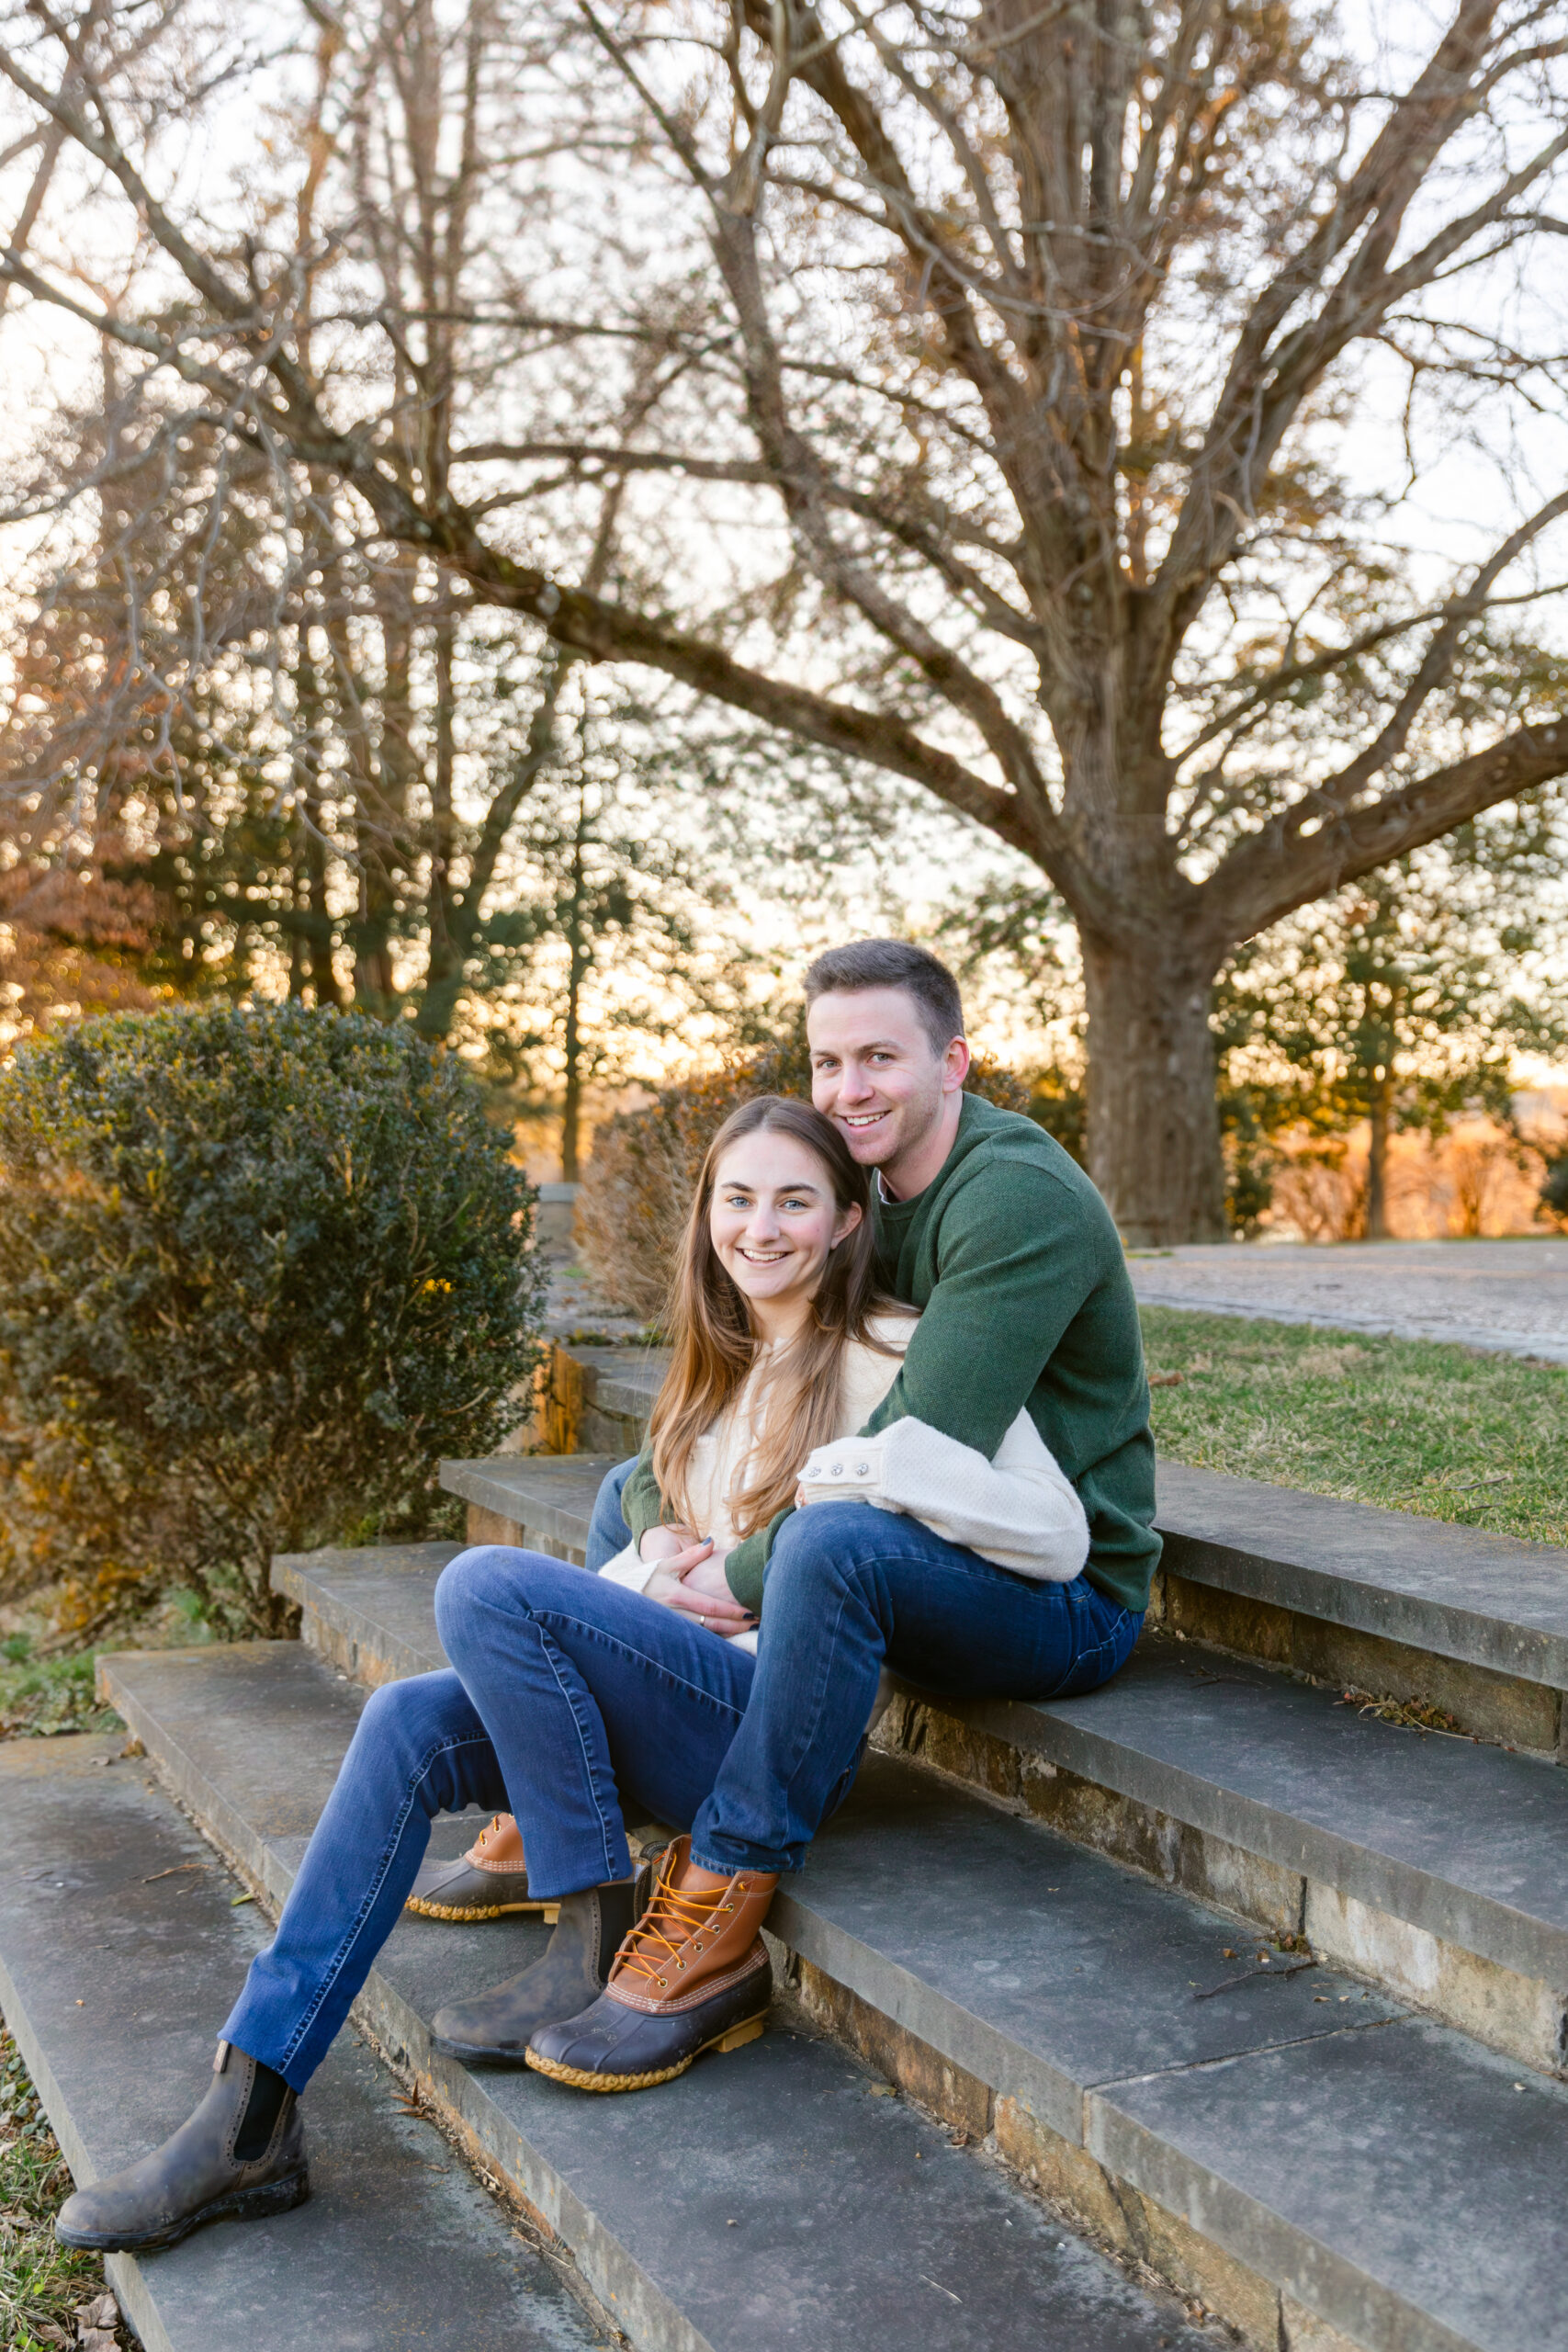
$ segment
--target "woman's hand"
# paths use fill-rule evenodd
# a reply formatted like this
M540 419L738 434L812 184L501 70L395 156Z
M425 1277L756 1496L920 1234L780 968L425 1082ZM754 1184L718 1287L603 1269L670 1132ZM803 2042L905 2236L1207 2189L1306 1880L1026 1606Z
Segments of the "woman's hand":
M694 1530L683 1525L658 1524L646 1530L637 1546L638 1556L647 1563L662 1562L702 1544L705 1540Z
M640 1556L659 1562L656 1571L643 1589L646 1596L705 1625L707 1629L728 1638L751 1628L757 1621L731 1594L725 1579L722 1559L716 1556L712 1539L693 1537L691 1531L657 1528L649 1530L639 1549Z

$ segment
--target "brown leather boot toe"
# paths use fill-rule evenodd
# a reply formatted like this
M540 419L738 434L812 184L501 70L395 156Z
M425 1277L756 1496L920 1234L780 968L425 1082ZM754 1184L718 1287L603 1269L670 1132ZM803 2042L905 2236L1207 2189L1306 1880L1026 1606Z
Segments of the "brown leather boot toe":
M498 1814L463 1856L452 1860L427 1860L422 1864L405 1907L420 1916L457 1922L481 1921L512 1913L542 1912L552 1917L557 1905L545 1904L530 1895L522 1838L513 1815Z

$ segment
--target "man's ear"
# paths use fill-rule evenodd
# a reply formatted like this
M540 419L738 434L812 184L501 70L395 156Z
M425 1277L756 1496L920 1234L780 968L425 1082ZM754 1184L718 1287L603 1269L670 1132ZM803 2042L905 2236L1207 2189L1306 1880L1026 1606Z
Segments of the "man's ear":
M957 1037L950 1041L943 1057L942 1078L942 1091L946 1093L961 1089L971 1066L972 1055L965 1038Z

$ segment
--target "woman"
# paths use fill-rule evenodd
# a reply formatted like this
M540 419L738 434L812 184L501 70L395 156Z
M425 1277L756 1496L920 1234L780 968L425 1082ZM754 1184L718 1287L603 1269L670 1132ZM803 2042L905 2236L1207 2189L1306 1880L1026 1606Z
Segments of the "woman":
M527 2065L592 2089L638 2088L682 2072L704 2048L731 2049L761 2030L772 1983L759 1931L777 1875L704 1867L682 1835L667 1850L641 1919L622 1806L680 1826L695 1821L739 1725L758 1662L754 1622L734 1600L693 1589L691 1575L788 1502L850 1492L929 1519L956 1511L961 1544L992 1538L1004 1566L1032 1576L1075 1577L1088 1548L1082 1507L1023 1414L992 1464L914 1423L918 1464L882 1441L844 1445L893 1382L912 1320L874 1294L866 1181L834 1126L807 1105L768 1096L732 1115L707 1155L688 1226L675 1289L673 1360L652 1418L651 1453L663 1521L598 1576L531 1552L479 1546L452 1561L436 1589L437 1625L452 1669L385 1686L371 1694L269 1949L258 1956L221 2036L212 2087L186 2125L148 2158L71 2198L57 2226L71 2245L141 2251L171 2244L207 2218L281 2211L309 2194L299 2096L332 2042L412 1886L434 1814L479 1805L513 1815L528 1856L529 1902L560 1906L551 1941L540 1960L489 1994L437 2013L436 2048L472 2061ZM843 1798L859 1761L852 1755L801 1797L808 1837Z

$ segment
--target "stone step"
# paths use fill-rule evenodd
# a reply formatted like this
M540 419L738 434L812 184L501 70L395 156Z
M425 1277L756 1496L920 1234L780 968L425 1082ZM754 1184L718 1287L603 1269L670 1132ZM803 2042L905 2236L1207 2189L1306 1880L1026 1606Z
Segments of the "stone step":
M1568 2059L1568 1774L1537 1758L1371 1718L1323 1690L1157 1634L1145 1636L1124 1671L1108 1688L1074 1702L934 1703L904 1691L880 1728L877 1744L962 1780L1076 1839L1238 1913L1273 1935L1296 1939L1541 2070L1562 2074ZM306 1555L275 1563L275 1580L301 1605L304 1639L345 1669L371 1681L443 1663L431 1604L445 1545L423 1566L388 1568L386 1553Z
M1157 1523L1165 1541L1160 1611L1168 1629L1308 1675L1403 1699L1422 1698L1453 1716L1460 1728L1517 1747L1562 1755L1568 1670L1568 1551L1402 1513L1164 1462L1159 1466Z
M1168 1462L1159 1464L1157 1523L1166 1541L1165 1561L1151 1600L1151 1619L1192 1638L1306 1675L1403 1701L1423 1700L1449 1715L1458 1729L1544 1753L1568 1754L1568 1552ZM559 1404L542 1418L537 1434L543 1457L589 1452L615 1462L637 1451L667 1357L659 1350L557 1346L546 1385ZM502 1490L490 1464L445 1464L443 1482L491 1518L472 1527L476 1540L499 1539L498 1523L539 1527L508 1504L559 1521L551 1548L580 1558L591 1482L540 1456L513 1459L520 1483Z
M1235 1909L1270 1931L1295 1938L1546 2073L1568 2070L1568 1776L1549 1760L1372 1716L1321 1690L1158 1634L1144 1636L1122 1674L1086 1699L1058 1702L925 1702L907 1691L883 1724L881 1739L1106 1852Z
M1568 2094L1349 1978L1247 1941L1213 1910L894 1758L875 1757L774 1910L807 2007L961 2132L978 2137L1113 2245L1199 2297L1257 2346L1383 2352L1564 2352ZM906 2111L874 2104L833 2049L781 2031L649 2100L588 2101L529 2075L473 2075L430 2054L423 2023L440 2001L504 1975L543 1936L530 1922L460 1930L410 1917L389 1942L364 2005L373 2028L576 2255L594 2290L637 2342L682 2343L671 2311L714 2345L953 2343L1143 2346L1145 2307L1122 2304L1109 2337L1093 2305L1038 2215ZM276 1897L283 1894L362 1695L296 1644L107 1658L106 1688L197 1819Z
M537 1382L536 1441L542 1453L561 1454L605 1451L618 1461L639 1451L649 1411L668 1362L668 1351L635 1345L591 1346L556 1340Z
M88 2183L144 2151L182 2121L209 2082L215 2033L266 1929L254 1907L232 1908L241 1887L114 1735L0 1745L0 2003L78 2183ZM310 2090L311 2199L265 2227L220 2222L156 2256L107 2256L107 2277L146 2352L356 2352L516 2347L516 2352L589 2352L609 2335L479 2185L433 2122L401 2107L384 2071L356 2035L341 2037Z
M385 1949L355 2015L484 2166L521 2199L636 2346L665 2352L897 2352L913 2340L935 2352L1151 2352L1213 2343L1186 2326L1175 2303L1141 2288L1020 2188L1000 2167L963 2154L947 2130L879 2093L864 2068L785 2002L773 2031L723 2061L705 2061L656 2097L593 2099L525 2071L470 2071L431 2052L425 2022L443 2000L468 1996L526 1964L543 1947L546 1930L530 1917L461 1927L406 1916ZM114 1657L102 1661L104 1685L198 1824L276 1905L287 1896L310 1826L330 1789L365 1693L294 1642ZM438 1832L466 1843L473 1825L439 1824Z

